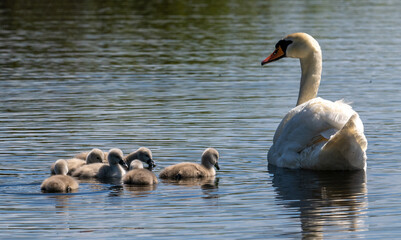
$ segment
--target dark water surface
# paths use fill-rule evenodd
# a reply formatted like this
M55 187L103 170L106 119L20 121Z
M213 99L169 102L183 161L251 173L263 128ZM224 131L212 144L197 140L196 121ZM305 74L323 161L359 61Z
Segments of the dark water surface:
M401 58L401 5L399 1L217 1L196 2L184 1L20 1L0 1L0 238L80 238L221 239L312 238L339 239L362 238L401 238L401 176L400 146L401 134ZM299 61L286 59L261 69L260 62L272 51L276 42L285 35L299 31L308 32L320 42L323 52L323 76L319 95L330 100L344 99L352 104L363 120L368 141L368 168L366 172L316 172L279 169L267 166L266 153L271 145L274 132L282 117L296 103L300 73ZM198 162L205 147L215 147L220 151L220 170L215 178L204 181L172 183L163 181L154 188L129 187L119 183L81 182L78 192L70 194L42 194L39 188L41 182L48 176L50 164L59 158L68 158L79 152L98 147L105 151L117 146L127 153L145 145L153 151L157 174L164 166L183 161Z

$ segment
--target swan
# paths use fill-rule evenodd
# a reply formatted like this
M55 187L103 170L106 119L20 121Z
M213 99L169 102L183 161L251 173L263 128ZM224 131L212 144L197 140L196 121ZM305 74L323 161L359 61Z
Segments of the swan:
M60 159L55 162L54 166L54 170L56 175L54 175L44 180L41 185L41 189L43 192L54 193L63 193L70 192L76 190L79 186L78 182L73 178L69 176L67 176L68 170L68 164L66 160Z
M74 171L86 164L99 163L105 162L104 161L104 157L105 155L102 150L95 148L85 154L86 155L85 160L75 157L70 159L66 159L68 166L68 171L67 175L73 175ZM55 163L54 162L51 166L50 171L51 171L51 175L55 175L56 174L54 170Z
M268 152L268 163L276 166L295 169L330 170L366 170L366 156L367 142L364 132L363 124L359 116L351 107L342 100L334 102L317 97L321 77L322 65L322 56L319 44L313 37L305 33L294 33L285 37L276 44L274 52L261 62L262 66L285 57L299 58L302 71L298 100L295 108L291 109L283 119L276 130L273 140L273 144Z
M102 163L98 163L86 164L79 168L74 172L72 176L82 179L95 178L101 179L114 178L121 178L127 172L124 170L128 168L126 164L123 160L123 153L119 148L114 148L109 151L107 156L109 165Z
M157 178L153 172L143 168L143 164L141 160L136 159L136 160L131 161L130 166L130 171L127 172L123 177L123 183L127 184L140 185L148 185L157 184L158 182Z
M112 148L114 149L109 150L107 158L108 158L108 161L109 165L104 165L100 168L98 174L97 172L96 177L101 179L114 178L122 178L126 173L125 169L128 169L128 167L124 161L123 160L123 153L121 150L117 148Z
M156 165L153 160L152 158L152 154L151 150L145 147L140 147L140 148L124 157L124 161L126 162L129 167L131 163L131 162L137 159L148 164L148 169L151 170L156 167Z
M108 153L101 150L97 148L93 148L91 151L87 152L82 152L75 155L74 158L85 160L86 162L90 164L91 163L100 162L107 163L107 155ZM100 158L103 161L99 161Z
M214 168L215 166L218 171L220 169L218 164L219 154L217 150L213 148L207 148L203 153L201 159L201 164L189 162L185 162L166 167L160 172L159 177L163 179L175 179L177 180L189 178L196 178L211 177L216 175L216 172Z

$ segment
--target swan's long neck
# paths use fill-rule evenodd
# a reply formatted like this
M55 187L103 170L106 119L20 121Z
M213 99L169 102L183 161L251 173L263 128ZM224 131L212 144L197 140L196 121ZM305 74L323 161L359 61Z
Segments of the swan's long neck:
M317 96L318 90L320 84L322 67L322 55L320 49L311 53L306 57L300 59L302 74L299 93L297 104L297 106L314 98Z

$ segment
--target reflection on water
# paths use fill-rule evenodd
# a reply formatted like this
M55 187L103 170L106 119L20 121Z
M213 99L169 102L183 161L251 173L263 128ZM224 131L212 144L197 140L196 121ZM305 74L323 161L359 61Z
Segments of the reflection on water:
M197 178L182 179L178 180L168 179L163 179L160 181L166 184L171 184L190 187L199 186L204 194L203 198L207 199L214 198L218 198L219 196L217 189L218 189L219 183L219 178L214 176L211 177Z
M164 183L174 184L178 185L189 186L200 186L203 188L207 189L214 188L218 188L218 186L219 178L217 178L214 176L210 177L198 178L178 179L180 180L171 179L162 179L161 181Z
M304 170L296 170L280 168L270 165L267 170L273 175L272 184L277 194L278 204L282 205L290 209L296 209L299 213L303 236L305 238L314 237L323 238L328 227L332 231L344 231L355 232L368 230L365 221L365 214L368 206L367 201L366 175L365 171L348 172L346 171L324 171L320 172Z
M131 185L125 184L124 187L124 189L132 193L132 195L139 196L143 196L147 194L151 194L151 191L153 191L157 189L157 184L149 185Z

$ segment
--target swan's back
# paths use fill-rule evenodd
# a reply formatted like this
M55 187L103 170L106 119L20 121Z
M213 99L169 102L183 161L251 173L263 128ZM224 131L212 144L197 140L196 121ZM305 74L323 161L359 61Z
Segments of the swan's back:
M169 179L175 179L196 178L211 177L216 175L216 171L215 171L214 167L219 170L219 163L218 165L219 154L217 150L213 148L206 148L202 154L201 159L201 164L186 162L181 163L166 167L159 175L160 178Z
M70 159L66 159L65 161L67 162L68 168L68 175L72 175L76 169L77 169L86 164L86 162L84 160L76 158L72 158ZM52 176L56 174L54 170L54 169L56 162L54 162L51 166L50 171Z
M60 193L73 191L77 189L79 184L76 181L76 180L71 177L66 175L68 171L68 165L66 160L60 159L55 162L54 167L54 172L58 175L54 175L46 179L42 182L41 187L40 187L43 192L56 193Z
M79 184L70 176L64 175L54 175L44 180L44 181L41 185L41 189L43 192L52 193L65 193L75 191L78 187Z
M84 165L77 169L72 175L74 177L86 179L91 178L95 178L98 173L101 167L106 166L104 163L94 163L90 164Z
M175 165L169 166L164 169L160 172L159 177L165 179L172 179L193 178L197 178L214 176L216 171L212 168L208 169L206 168L202 165L197 163L188 162L184 162Z
M148 170L149 169L145 169L141 168L143 169L134 169L129 171L125 174L123 178L123 182L126 184L143 185L150 185L157 184L158 182L157 178L154 173Z
M366 139L363 134L363 125L357 113L347 104L342 101L333 102L319 98L315 98L292 109L284 118L277 129L273 142L268 154L268 159L269 163L280 167L295 168L302 168L322 170L352 170L361 164L350 163L353 161L360 162L366 162L366 154L363 153L366 149ZM336 144L337 148L343 148L348 145L358 150L360 158L353 160L348 160L339 164L337 160L326 161L322 161L323 155L320 156L323 147L328 151L329 147L326 144L330 146L334 140L333 137L342 129L342 145ZM353 124L352 128L343 128L350 119ZM354 135L360 140L356 142L352 139ZM344 136L350 135L349 139ZM362 148L359 143L363 143Z

